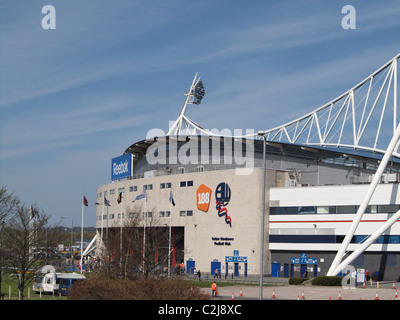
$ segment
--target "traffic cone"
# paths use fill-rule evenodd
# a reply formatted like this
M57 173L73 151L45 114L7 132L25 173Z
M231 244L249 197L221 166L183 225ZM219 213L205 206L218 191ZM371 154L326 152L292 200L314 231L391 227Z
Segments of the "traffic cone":
M394 280L393 283L393 289L396 289L395 282Z
M272 298L276 298L275 294L275 290L273 290Z
M304 291L302 291L302 294L301 299L305 299Z
M365 289L365 280L363 283L363 289Z
M395 298L398 298L397 290L396 288L395 294Z
M376 295L375 300L379 300L378 293L378 291L376 291Z
M240 296L242 296L242 287L240 290Z
M342 300L341 293L341 291L339 291L339 293L338 300Z
M218 286L216 289L216 297L219 296L218 290Z
M232 300L236 300L234 298L234 293L232 291Z

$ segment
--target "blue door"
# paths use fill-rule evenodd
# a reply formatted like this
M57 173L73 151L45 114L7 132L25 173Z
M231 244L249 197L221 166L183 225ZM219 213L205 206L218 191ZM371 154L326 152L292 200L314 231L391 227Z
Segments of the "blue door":
M214 277L215 273L216 268L218 270L218 274L220 277L221 273L221 262L213 261L211 263L211 276Z
M195 261L192 260L188 260L186 263L186 272L189 274L193 274L194 272L195 265Z
M235 277L239 277L239 263L235 262L237 263L234 263L234 275Z
M307 265L303 264L301 264L301 273L300 277L304 278L305 276L306 278L305 274L307 270Z
M284 276L285 278L289 278L289 266L288 264L284 264Z
M280 272L281 266L279 262L274 261L273 263L272 261L271 268L271 277L280 277Z

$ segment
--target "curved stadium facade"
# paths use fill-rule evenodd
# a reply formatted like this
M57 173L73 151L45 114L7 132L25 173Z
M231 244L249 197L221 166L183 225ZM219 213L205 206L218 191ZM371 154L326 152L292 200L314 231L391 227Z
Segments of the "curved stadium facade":
M133 143L120 156L111 161L111 182L97 188L97 203L104 204L96 207L97 248L101 251L115 239L114 256L123 251L128 258L131 268L140 270L145 259L155 268L175 270L177 266L185 266L185 274L200 270L203 275L213 276L216 269L224 277L248 277L262 273L276 277L302 277L306 271L312 276L323 275L327 273L352 222L382 159L379 154L363 151L314 146L266 140L265 148L262 140L246 136L235 137L215 134L195 134L189 130L170 131L166 134ZM393 157L381 178L347 250L352 251L400 208L399 172L400 163ZM378 280L398 280L400 273L400 227L396 222L351 263L360 272L367 271ZM183 111L172 129L189 122ZM263 238L261 224L263 208L265 221ZM265 172L265 189L263 189L263 176ZM265 196L264 209L262 203L264 190ZM265 153L265 171L263 165L264 149ZM263 270L259 269L262 256Z

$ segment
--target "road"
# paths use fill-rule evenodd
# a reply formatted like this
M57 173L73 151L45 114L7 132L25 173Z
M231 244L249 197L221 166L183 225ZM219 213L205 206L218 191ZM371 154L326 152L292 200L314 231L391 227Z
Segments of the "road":
M400 300L396 295L397 291L392 288L392 284L387 283L385 284L380 284L378 289L375 283L373 286L367 285L366 288L358 287L354 289L337 286L333 287L321 286L285 285L281 286L263 287L263 299L266 300L347 300ZM259 299L259 286L244 286L236 285L234 286L230 286L218 288L219 296L217 299L224 300L252 300ZM398 288L400 295L400 285L398 282L395 287Z

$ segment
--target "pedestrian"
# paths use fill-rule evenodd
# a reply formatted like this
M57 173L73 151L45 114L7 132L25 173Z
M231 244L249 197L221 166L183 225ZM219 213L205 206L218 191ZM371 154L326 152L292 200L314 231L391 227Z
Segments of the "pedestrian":
M198 277L198 280L201 281L201 273L199 269L197 273Z
M215 273L214 277L215 278L213 279L218 278L218 269L216 268L214 272Z
M369 281L370 279L369 271L367 269L366 271L366 281Z
M212 284L212 297L216 297L216 292L217 286L215 282L215 280Z
M193 272L194 276L195 280L197 277L197 270L195 267Z

